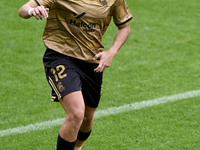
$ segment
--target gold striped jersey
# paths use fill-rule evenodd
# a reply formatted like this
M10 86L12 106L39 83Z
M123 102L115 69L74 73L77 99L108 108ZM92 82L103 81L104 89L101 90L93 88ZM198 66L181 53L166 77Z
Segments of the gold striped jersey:
M99 60L93 60L94 55L104 50L102 43L102 37L110 23L112 16L114 22L118 28L122 28L134 20L133 19L131 13L125 1L126 0L30 0L37 6L43 6L50 9L49 14L46 25L43 35L43 40L46 47L54 50L65 55L66 55L92 63L99 63Z

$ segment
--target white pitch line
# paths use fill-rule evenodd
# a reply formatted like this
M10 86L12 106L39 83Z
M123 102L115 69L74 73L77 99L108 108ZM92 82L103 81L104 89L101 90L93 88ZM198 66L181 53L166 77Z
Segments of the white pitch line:
M95 119L106 116L113 115L133 110L141 109L141 108L153 106L164 103L177 101L180 100L187 99L200 96L200 90L195 90L197 91L190 91L185 93L177 94L169 96L165 96L160 98L144 101L128 104L122 106L109 108L104 110L99 110L96 112L94 117ZM65 118L59 118L61 119L50 120L52 121L47 121L39 123L31 124L26 126L22 126L5 130L0 130L0 137L2 137L17 134L38 130L50 128L54 126L61 125Z

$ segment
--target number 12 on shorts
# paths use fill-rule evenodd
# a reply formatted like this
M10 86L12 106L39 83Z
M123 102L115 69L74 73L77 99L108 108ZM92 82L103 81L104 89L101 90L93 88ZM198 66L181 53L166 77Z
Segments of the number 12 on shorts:
M65 69L64 65L59 65L55 68L51 68L51 72L52 72L55 78L56 82L58 81L58 78L61 79L67 76L67 74L63 74L63 73L65 70ZM58 74L55 73L58 72Z

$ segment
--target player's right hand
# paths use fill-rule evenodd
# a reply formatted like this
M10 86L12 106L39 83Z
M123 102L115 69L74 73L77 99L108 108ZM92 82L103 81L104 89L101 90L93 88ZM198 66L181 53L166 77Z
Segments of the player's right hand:
M44 19L48 18L48 14L49 8L44 8L44 6L38 6L31 11L32 16L33 16L38 20L43 20L44 17Z

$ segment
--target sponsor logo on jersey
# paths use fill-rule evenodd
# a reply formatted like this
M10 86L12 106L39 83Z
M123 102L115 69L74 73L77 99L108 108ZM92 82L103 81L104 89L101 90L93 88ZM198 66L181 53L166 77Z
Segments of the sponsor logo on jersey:
M77 14L73 12L73 16L74 15L76 19L78 19L82 17L87 13L85 12L84 12L79 15L77 15Z
M70 23L71 25L75 25L76 27L83 28L83 31L88 32L95 32L96 24L88 23L86 23L82 21L76 20L79 19L85 15L87 13L85 12L84 12L80 14L79 15L75 13L72 14L74 15L76 19L74 20L75 19L70 19Z

